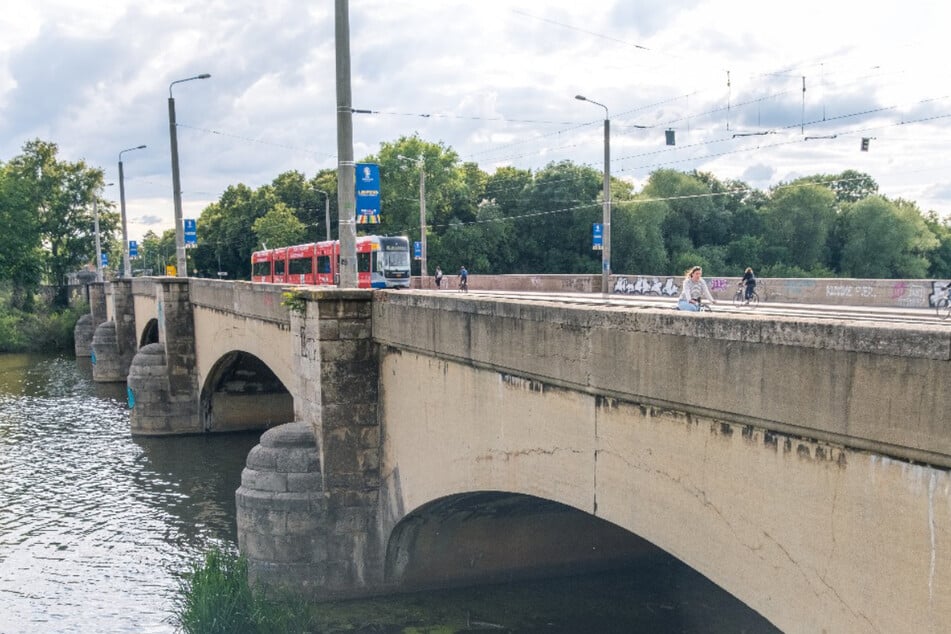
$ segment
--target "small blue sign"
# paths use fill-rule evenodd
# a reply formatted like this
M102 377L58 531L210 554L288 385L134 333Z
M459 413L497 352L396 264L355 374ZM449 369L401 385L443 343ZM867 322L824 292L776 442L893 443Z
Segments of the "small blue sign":
M131 240L129 242L129 257L138 257L137 245L137 241Z
M357 163L355 167L356 219L357 224L376 224L380 222L380 184L379 165L367 163Z
M108 266L108 255L106 252L102 252L101 255L101 264L103 267Z
M422 260L422 247L420 241L414 241L413 252L414 250L414 260Z
M187 245L197 245L197 230L196 221L193 219L183 219L184 239L184 243Z
M592 249L598 251L603 250L603 225L600 223L593 223L592 244Z

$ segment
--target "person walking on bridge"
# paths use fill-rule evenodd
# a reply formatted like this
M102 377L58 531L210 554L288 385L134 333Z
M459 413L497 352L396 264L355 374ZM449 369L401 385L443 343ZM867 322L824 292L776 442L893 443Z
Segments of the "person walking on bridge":
M440 266L437 266L435 270L434 279L435 285L437 290L439 290L441 286L441 282L443 277L443 273Z
M464 292L468 292L468 272L464 264L460 269L459 276L459 290Z

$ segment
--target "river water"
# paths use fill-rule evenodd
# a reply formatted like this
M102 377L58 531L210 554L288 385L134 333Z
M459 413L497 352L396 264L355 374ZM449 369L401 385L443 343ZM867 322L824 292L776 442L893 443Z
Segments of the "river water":
M124 384L94 384L88 360L24 355L0 355L0 634L98 632L163 633L176 631L172 618L182 576L212 545L234 550L236 539L234 496L248 452L257 442L259 434L243 434L145 439L131 437ZM513 631L584 632L674 631L679 632L776 632L766 621L686 566L666 557L638 570L591 578L534 582L523 590L509 586L472 609L514 620L550 603L539 627ZM485 595L484 588L461 597L458 592L446 601L457 606ZM575 605L568 616L557 616L556 609ZM502 605L499 596L513 599L513 606ZM392 626L371 631L400 631ZM410 595L404 605L417 601Z

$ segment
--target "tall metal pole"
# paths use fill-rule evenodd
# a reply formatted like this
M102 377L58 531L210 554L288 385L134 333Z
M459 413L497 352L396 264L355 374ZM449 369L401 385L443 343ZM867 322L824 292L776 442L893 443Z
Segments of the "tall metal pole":
M328 192L321 190L315 190L316 192L324 195L325 199L325 213L326 235L326 240L329 241L331 240L331 229L330 225L329 202L329 196Z
M128 148L119 152L118 168L119 178L121 219L122 229L123 278L132 278L130 261L126 210L124 188L124 177L122 155L123 153L146 148L146 145L142 145L131 148Z
M103 282L102 258L99 218L97 201L99 196L94 195L93 202L94 220L96 259L97 282Z
M420 200L421 251L420 288L425 288L425 279L428 275L427 258L427 244L426 235L427 231L426 220L426 201L425 184L426 180L425 169L425 164L421 156L418 163L420 178L419 194Z
M426 231L427 224L426 219L426 199L425 186L426 182L425 165L425 160L423 156L414 159L401 155L397 155L398 159L416 164L419 171L420 185L419 183L420 231L420 280L421 288L425 286L424 278L428 275L427 256Z
M610 161L610 120L605 106L606 116L604 122L604 130L603 207L603 224L602 279L602 294L610 294L611 258L611 235L612 213Z
M182 211L181 189L177 139L177 129L175 113L175 104L172 92L172 85L198 79L210 78L210 74L204 73L199 75L171 82L169 86L169 97L168 102L173 192L174 214L176 241L176 277L187 277L187 264L184 240L184 233Z
M612 213L611 206L610 167L610 121L608 109L605 105L577 94L576 99L589 102L604 108L605 112L604 127L603 209L603 225L602 270L601 291L604 295L610 293L611 257L611 217Z
M348 0L335 0L336 89L337 103L338 207L339 216L338 229L340 249L339 287L344 288L357 288L355 193L355 165L353 156L349 29L349 11Z

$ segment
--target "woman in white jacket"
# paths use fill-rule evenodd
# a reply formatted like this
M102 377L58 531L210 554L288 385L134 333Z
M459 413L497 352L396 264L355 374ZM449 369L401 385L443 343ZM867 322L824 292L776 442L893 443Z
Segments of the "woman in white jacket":
M701 297L705 298L711 303L716 303L702 277L702 267L695 266L687 270L683 283L681 293L678 299L678 310L699 311Z

